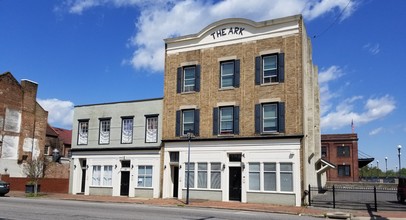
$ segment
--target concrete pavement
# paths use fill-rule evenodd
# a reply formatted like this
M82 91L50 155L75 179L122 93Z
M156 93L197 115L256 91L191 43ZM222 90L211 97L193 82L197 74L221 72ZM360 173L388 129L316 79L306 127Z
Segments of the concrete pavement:
M395 220L406 219L406 205L405 207L405 211L396 212L390 211L377 211L379 212L352 210L343 210L319 208L313 207L306 207L284 206L268 204L248 203L199 200L194 199L190 200L189 205L186 205L184 201L173 199L160 199L138 198L123 197L101 196L95 196L77 195L58 193L40 193L40 197L44 198L66 200L75 200L84 201L103 202L128 203L145 204L159 206L183 206L225 209L254 211L278 213L282 213L294 215L304 215L324 218L327 216L334 217L335 213L337 218L342 214L342 216L350 215L352 219L363 220L376 219ZM27 197L26 193L21 191L12 191L5 196L16 197Z

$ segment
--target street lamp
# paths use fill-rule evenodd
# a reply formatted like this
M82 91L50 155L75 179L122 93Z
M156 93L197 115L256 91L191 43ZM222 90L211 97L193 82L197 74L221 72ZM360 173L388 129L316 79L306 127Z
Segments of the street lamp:
M188 146L188 155L187 172L187 183L186 200L186 204L189 204L189 192L190 184L189 180L190 176L190 148L191 138L193 137L193 133L189 130L188 134L187 132Z
M402 146L400 145L397 146L398 150L398 154L399 166L399 174L398 174L400 178L401 172L401 150Z
M387 163L388 157L385 157L385 170L387 176Z

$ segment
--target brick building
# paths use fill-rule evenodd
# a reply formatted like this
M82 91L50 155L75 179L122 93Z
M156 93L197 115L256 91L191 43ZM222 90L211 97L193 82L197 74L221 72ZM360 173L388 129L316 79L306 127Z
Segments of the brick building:
M0 75L0 151L0 173L6 173L13 177L25 176L22 171L20 164L31 157L36 158L43 154L43 146L45 146L45 138L47 123L48 112L43 109L37 102L36 99L38 84L28 80L22 80L20 84L9 71Z
M358 149L358 138L357 134L353 133L351 134L325 134L321 135L321 157L325 159L336 166L336 168L328 170L326 174L327 181L354 182L359 182L359 172Z
M308 184L323 184L325 178L322 172L316 173L316 163L320 162L319 95L317 69L312 62L311 46L301 15L259 22L243 19L224 19L209 25L196 34L166 39L165 62L163 140L164 145L163 158L163 198L173 197L185 199L188 185L190 189L190 198L231 201L300 205ZM188 170L188 150L190 146L190 165Z
M57 149L60 156L63 157L68 157L70 156L71 144L72 134L72 130L65 129L61 128L53 127L48 124L47 126L46 137L46 142L44 150L44 154L50 156L52 156L55 149Z

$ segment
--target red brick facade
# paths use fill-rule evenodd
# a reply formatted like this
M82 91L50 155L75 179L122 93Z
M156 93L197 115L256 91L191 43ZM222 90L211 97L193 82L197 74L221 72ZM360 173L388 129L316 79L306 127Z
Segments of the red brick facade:
M321 135L322 157L328 161L336 165L336 169L331 169L327 171L327 181L355 182L359 182L358 156L358 139L357 134L325 134Z

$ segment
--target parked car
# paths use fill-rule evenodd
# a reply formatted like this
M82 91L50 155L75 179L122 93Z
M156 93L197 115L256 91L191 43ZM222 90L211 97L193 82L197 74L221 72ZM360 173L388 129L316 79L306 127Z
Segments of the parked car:
M401 203L403 203L405 201L406 197L406 177L399 177L399 181L397 191L397 200Z
M0 180L0 196L4 196L6 194L10 191L10 184L6 182Z

